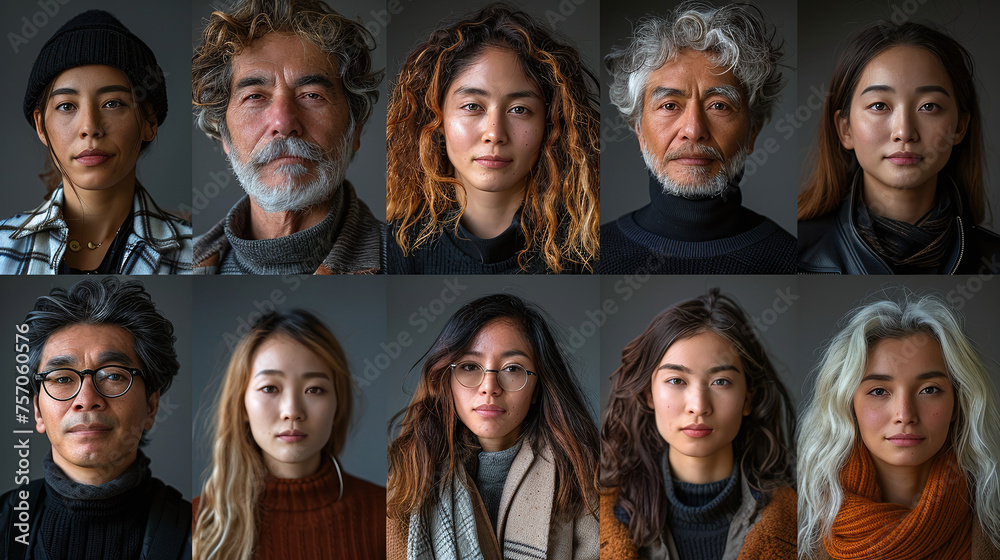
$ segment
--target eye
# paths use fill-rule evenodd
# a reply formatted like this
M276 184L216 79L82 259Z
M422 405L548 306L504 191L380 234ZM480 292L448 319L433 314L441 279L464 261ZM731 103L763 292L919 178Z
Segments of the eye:
M678 105L674 102L665 102L659 107L668 111L673 111L679 109Z
M477 364L473 363L466 362L458 365L457 369L468 372L472 372L477 370L481 368Z
M729 105L721 101L717 101L710 104L709 108L719 111L725 111L730 109Z
M68 376L61 376L54 379L55 383L60 384L64 384L71 383L72 379Z
M521 106L516 106L510 109L511 113L519 115L525 115L529 113L529 109L527 107Z
M122 380L124 376L122 374L116 373L111 373L106 375L105 379L112 381L118 381Z
M279 392L278 391L277 387L272 385L268 385L270 386L265 386L260 388L259 390L264 393L270 394L275 393Z
M922 394L934 394L941 393L944 391L943 390L935 386L929 386L927 387L926 387L919 392Z
M58 103L55 107L55 110L58 111L64 112L73 110L76 107L71 103L67 102Z
M673 377L675 378L670 378L665 380L666 385L667 384L674 385L681 385L685 384L683 380L679 378Z
M941 108L938 104L931 102L922 105L920 108L921 111L932 112Z
M869 391L868 394L874 396L879 397L887 395L889 393L883 388L878 387Z
M317 387L309 387L306 391L307 394L322 394L326 392L322 387L321 387L315 386Z
M252 93L243 97L243 101L254 101L258 100L263 99L262 95L258 93Z
M888 109L888 105L883 102L876 102L869 105L869 108L877 112L881 112Z
M732 385L732 381L731 381L727 379L717 379L712 381L712 385L721 386L725 386Z
M462 105L461 108L470 111L478 111L482 110L482 106L476 103L469 103Z
M114 99L108 101L104 103L103 107L111 109L114 109L126 107L126 104L120 100Z
M517 364L509 364L502 367L501 370L507 372L515 372L521 369L523 367Z
M320 93L314 92L308 92L304 94L303 93L303 97L310 100L322 100L325 98Z

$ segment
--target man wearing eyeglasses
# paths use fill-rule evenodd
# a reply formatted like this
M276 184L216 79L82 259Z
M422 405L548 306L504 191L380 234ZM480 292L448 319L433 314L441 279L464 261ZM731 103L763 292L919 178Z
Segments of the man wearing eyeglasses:
M149 295L139 282L122 282L112 276L99 281L83 280L67 291L57 287L47 296L39 297L27 318L35 421L37 431L47 435L52 451L43 463L44 479L31 482L3 498L0 525L8 536L0 546L7 559L190 559L191 505L179 492L151 475L148 459L139 448L145 432L153 427L160 399L179 369L171 323L157 312ZM30 511L29 539L13 539L14 509Z

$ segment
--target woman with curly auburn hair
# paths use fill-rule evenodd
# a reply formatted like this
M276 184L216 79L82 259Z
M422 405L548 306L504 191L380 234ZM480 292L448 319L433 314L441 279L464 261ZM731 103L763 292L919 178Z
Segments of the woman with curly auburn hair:
M325 558L385 559L385 535L381 529L385 498L385 489L342 472L337 456L344 446L352 412L352 383L344 351L332 333L313 314L299 309L283 313L268 313L238 343L229 362L213 413L214 435L211 462L202 494L194 499L193 558L203 560L227 560Z
M585 67L576 49L557 40L544 26L526 14L496 3L449 25L439 28L409 54L394 86L388 108L387 139L387 219L390 223L389 270L395 273L551 273L591 271L598 252L599 220L599 118L596 76Z
M798 442L799 458L799 549L801 559L980 559L1000 557L1000 419L995 384L950 306L933 294L919 298L907 292L903 297L866 303L849 313L842 329L827 345L818 369L812 400L802 418Z
M420 380L410 404L392 419L389 431L397 433L388 450L387 551L389 559L428 559L481 558L492 560L507 558L598 559L597 499L594 481L598 458L598 435L579 387L540 311L518 297L497 293L468 302L451 317L424 358Z
M794 559L796 552L795 492L790 486L793 481L792 439L795 421L790 398L742 309L715 287L708 294L676 304L657 315L642 334L624 347L621 364L612 376L609 403L604 413L601 435L600 500L602 558Z

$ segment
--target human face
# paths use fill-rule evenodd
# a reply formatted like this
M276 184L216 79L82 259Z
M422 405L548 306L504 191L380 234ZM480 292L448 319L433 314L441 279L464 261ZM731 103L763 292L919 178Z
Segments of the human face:
M144 117L134 101L131 88L124 74L116 68L104 65L86 65L65 70L54 79L50 95L44 104L45 120L43 129L41 112L36 110L34 114L36 129L39 139L52 150L58 160L63 182L85 190L130 189L134 186L136 164L142 141L151 141L156 135L156 122Z
M338 64L312 44L293 35L270 33L256 40L232 59L233 73L223 146L242 184L255 201L267 212L302 210L326 200L343 181L350 158L360 145L361 128L352 127L348 103L338 75Z
M301 478L315 473L321 463L321 452L330 440L337 407L337 398L333 383L333 371L317 354L302 344L286 336L276 334L262 342L254 354L251 369L251 379L243 396L252 436L262 451L264 462L271 474L279 478Z
M862 440L869 451L877 470L893 467L923 467L929 469L930 461L946 442L955 411L955 391L947 372L939 343L932 337L925 334L916 334L903 339L883 339L875 343L870 350L864 376L854 394L852 402Z
M743 167L747 155L753 151L754 140L759 130L750 131L750 121L743 87L731 71L715 66L703 52L685 49L650 74L644 93L642 116L636 127L639 143L648 166L663 186L665 193L688 198L706 198L720 194Z
M835 121L843 148L854 152L863 170L865 189L935 189L938 174L947 163L953 147L963 140L970 116L959 114L956 95L947 71L937 57L927 50L919 47L900 46L889 49L872 59L865 68L852 95L848 119L838 111Z
M42 389L35 398L36 431L48 434L54 461L72 480L93 485L102 484L115 478L134 462L143 431L152 428L158 407L159 390L147 398L145 381L142 376L135 376L131 388L123 395L112 398L104 397L96 390L91 377L87 376L75 398L67 401L55 401ZM119 365L142 369L143 365L134 352L132 335L120 327L104 324L74 324L55 331L45 343L40 360L40 372L62 367L96 370L105 365Z
M740 429L742 417L749 414L751 403L748 393L742 360L733 345L714 332L707 331L676 341L667 349L651 379L651 388L646 402L654 411L658 431L669 446L668 457L675 478L690 482L709 482L729 477L733 467L733 442Z
M488 48L452 81L443 100L443 126L447 155L454 169L454 174L471 196L472 191L488 192L523 192L527 176L538 160L546 120L545 103L539 88L524 72L517 56L510 51Z
M518 391L505 391L499 384L495 373L487 372L478 388L466 388L454 376L450 376L455 408L461 421L478 439L484 451L499 451L513 446L521 432L523 422L536 398L537 376L528 375L525 387ZM457 361L466 360L476 361L486 369L497 370L508 364L517 364L529 371L536 371L530 346L519 329L508 320L496 319L481 328L474 338L469 348Z

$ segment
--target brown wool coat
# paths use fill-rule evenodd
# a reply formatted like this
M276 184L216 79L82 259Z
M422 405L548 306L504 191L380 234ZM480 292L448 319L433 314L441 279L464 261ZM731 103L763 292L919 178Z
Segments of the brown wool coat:
M775 491L767 505L760 512L756 521L746 526L744 531L730 532L730 541L727 545L727 559L748 560L766 559L771 560L795 560L797 555L796 539L797 525L796 492L790 487L782 487ZM613 510L618 500L618 488L600 496L601 543L600 558L604 560L639 560L638 551L626 526L615 517ZM668 544L668 558L677 558L672 539ZM742 539L742 546L732 544L735 539Z

